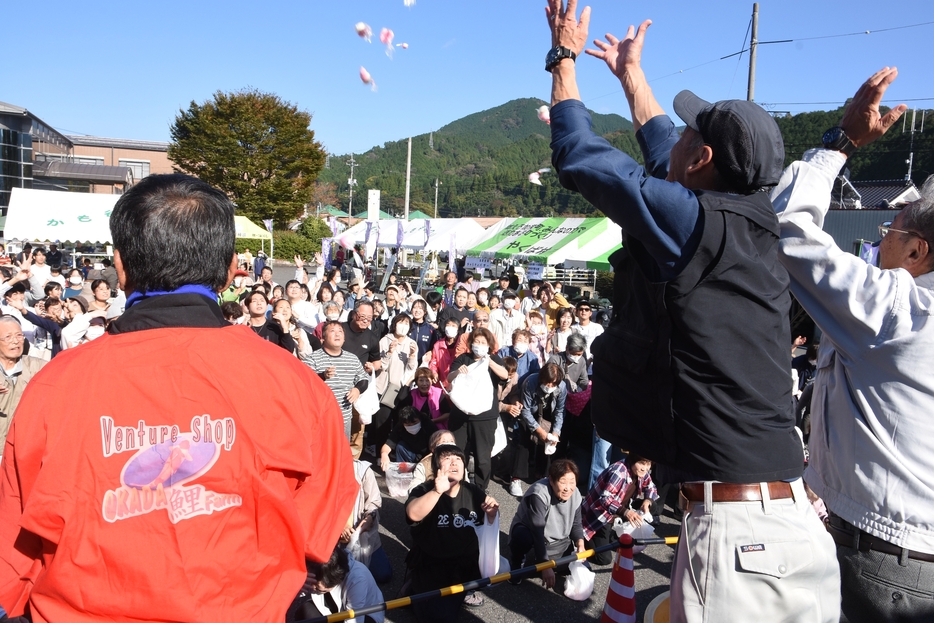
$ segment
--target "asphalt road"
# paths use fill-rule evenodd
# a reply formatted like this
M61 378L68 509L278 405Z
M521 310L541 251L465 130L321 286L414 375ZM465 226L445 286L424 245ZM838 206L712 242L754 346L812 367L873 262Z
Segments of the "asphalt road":
M597 620L601 616L613 567L593 565L596 576L594 594L585 602L574 601L544 588L539 579L526 579L518 587L504 583L484 590L485 602L480 608L464 608L460 620L464 623L486 622L507 623L560 621L570 623ZM380 514L382 543L393 566L393 581L380 587L386 600L397 598L401 587L410 540L409 530L404 517L404 500L389 497L382 477L378 477L383 494L383 506ZM645 610L651 600L668 588L673 552L673 546L655 545L634 556L637 610L637 620L641 621ZM508 527L517 509L518 499L510 495L500 483L493 481L487 492L498 500L501 511L501 553L507 555ZM678 534L678 524L668 508L657 531L658 536L674 536ZM387 622L414 623L415 619L406 607L387 612Z

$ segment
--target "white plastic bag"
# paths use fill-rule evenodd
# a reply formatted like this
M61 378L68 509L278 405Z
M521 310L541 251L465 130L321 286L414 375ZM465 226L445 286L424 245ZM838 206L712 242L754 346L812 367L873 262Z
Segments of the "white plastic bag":
M587 600L593 592L595 579L595 573L588 568L583 561L579 560L570 563L569 567L570 575L566 578L564 592L565 596L572 600L583 601Z
M499 513L497 512L496 516L492 522L488 521L484 512L484 523L478 526L474 525L479 544L479 565L481 578L490 577L496 575L501 565L499 530Z
M384 473L386 484L391 497L406 499L409 496L408 489L413 479L414 464L408 463L391 463L388 468ZM400 470L401 466L405 471Z
M450 393L450 397L455 406L467 415L477 415L489 410L493 401L494 391L493 384L490 378L487 359L484 358L468 367L466 373L458 374L452 383Z
M618 535L625 534L630 534L633 539L643 539L658 538L649 522L653 520L650 512L637 511L643 518L644 523L637 527L627 520L618 517L614 526L614 530ZM633 545L633 554L637 554L643 551L647 547L643 545Z
M497 455L505 449L507 445L507 438L505 428L501 418L497 418L497 422L493 447L491 451L491 458Z
M376 377L375 373L371 373L367 388L358 398L353 406L359 415L362 424L367 425L372 422L372 416L380 409L380 400L378 392L376 388Z

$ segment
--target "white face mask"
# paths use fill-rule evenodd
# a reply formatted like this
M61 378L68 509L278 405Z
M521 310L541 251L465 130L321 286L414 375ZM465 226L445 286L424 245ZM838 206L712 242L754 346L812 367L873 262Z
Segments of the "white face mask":
M242 286L243 278L241 277L238 277L234 278L233 283L236 288L240 288Z
M532 325L531 330L530 328L531 333L536 334L542 334L546 331L544 326L539 324L540 325Z
M815 359L811 360L808 360L810 365L815 366L817 362L817 360Z
M515 351L521 355L526 353L529 348L529 344L525 342L517 342L513 347Z
M69 278L69 283L73 285L78 286L82 284L82 279L79 277L74 276Z
M572 363L576 363L580 361L581 357L580 355L575 356L573 355L568 355L568 358Z
M482 298L478 299L478 304L481 306L486 306L488 302L489 301L485 298Z
M457 336L458 332L457 328L453 326L447 326L444 331L446 336L449 338L453 338Z
M489 351L489 347L486 345L482 345L476 344L472 346L472 351L475 356L480 357L485 357Z
M435 311L429 308L426 312L425 316L426 318L429 323L433 323L436 321L436 317L437 315Z
M340 274L336 274L338 275L335 275L334 283L337 284L338 284L342 281L341 280Z
M327 320L331 321L335 321L339 319L339 314L335 313L331 313L326 315Z
M407 335L409 331L409 324L400 323L396 325L395 332L396 336L402 337Z
M86 332L86 338L89 340L93 340L98 338L102 336L105 332L105 327L100 325L95 325L88 328Z
M505 299L502 304L505 309L510 310L514 308L515 306L516 300L513 298L508 298L510 299Z
M541 386L542 392L546 395L550 395L557 391L557 387L555 386Z
M410 434L413 435L417 434L421 429L421 423L417 423L413 425L404 425L405 430Z

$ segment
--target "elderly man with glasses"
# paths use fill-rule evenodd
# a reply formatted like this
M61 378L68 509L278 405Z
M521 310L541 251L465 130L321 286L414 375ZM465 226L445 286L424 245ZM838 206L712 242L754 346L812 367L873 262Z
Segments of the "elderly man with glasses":
M6 438L11 422L26 386L35 374L45 365L46 361L38 358L24 355L25 336L18 320L12 316L4 315L0 317L0 369L3 373L0 377L0 457L3 453Z
M839 127L825 133L823 149L812 150L786 170L772 197L781 225L781 260L790 275L792 291L823 332L813 392L809 466L804 479L830 510L829 529L835 541L842 582L842 610L851 623L882 621L934 621L934 432L934 376L930 357L934 350L934 252L934 176L923 184L920 199L906 206L891 223L880 225L879 266L874 266L838 248L822 229L834 179L854 149L868 144L886 132L907 108L902 104L881 116L878 103L898 72L892 67L877 72L862 86L846 110Z

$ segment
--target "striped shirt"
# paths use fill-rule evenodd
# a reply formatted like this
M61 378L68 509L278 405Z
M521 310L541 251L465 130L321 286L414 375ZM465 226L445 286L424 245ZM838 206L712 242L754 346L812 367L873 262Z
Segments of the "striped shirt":
M322 348L302 357L302 361L316 373L322 376L330 366L335 368L335 375L324 381L334 394L337 401L341 408L344 422L345 433L349 441L352 410L352 406L345 396L361 381L366 381L368 377L358 357L352 353L342 350L339 356L331 356Z

